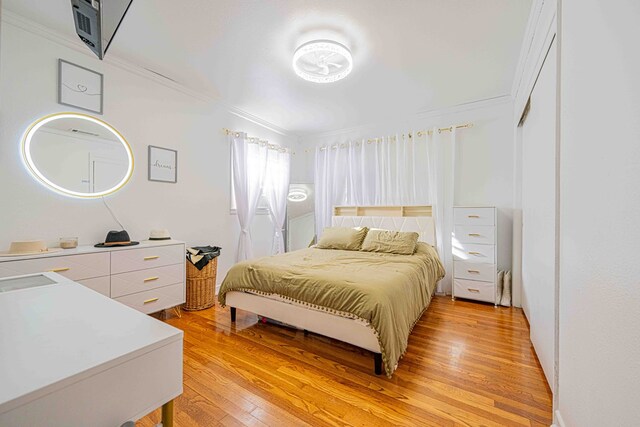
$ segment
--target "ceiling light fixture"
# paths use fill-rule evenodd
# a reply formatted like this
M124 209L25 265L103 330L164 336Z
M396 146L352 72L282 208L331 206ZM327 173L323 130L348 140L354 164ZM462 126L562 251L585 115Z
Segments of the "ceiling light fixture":
M297 48L294 54L292 64L297 75L306 80L317 83L331 83L343 79L352 71L353 65L352 55L348 48L341 44L330 40L315 40L304 44Z
M292 202L301 202L306 200L308 196L306 192L307 191L305 191L301 189L294 189L289 192L288 196L288 200Z

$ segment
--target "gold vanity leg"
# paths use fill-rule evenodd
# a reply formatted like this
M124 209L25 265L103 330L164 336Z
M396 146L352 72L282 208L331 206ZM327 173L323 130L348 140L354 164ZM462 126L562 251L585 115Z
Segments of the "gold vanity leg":
M162 407L162 427L173 427L174 423L173 424L174 418L174 401L170 400L169 402L165 403Z
M180 306L177 306L173 307L173 308L178 318L181 318L181 308Z

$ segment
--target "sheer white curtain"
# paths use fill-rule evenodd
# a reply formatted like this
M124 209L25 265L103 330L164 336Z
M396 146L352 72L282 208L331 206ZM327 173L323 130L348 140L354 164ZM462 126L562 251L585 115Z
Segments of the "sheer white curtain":
M245 133L230 134L232 151L232 173L237 215L241 231L239 239L236 260L240 261L252 258L253 254L250 230L251 223L254 218L265 180L267 165L268 147L264 144L253 143L249 141Z
M342 203L346 200L347 191L346 186L348 152L343 149L329 147L324 149L319 147L316 148L315 163L315 189L316 193L315 206L316 234L317 238L321 235L324 228L330 226L333 207Z
M336 144L328 148L317 148L315 171L316 195L316 232L319 237L324 228L330 226L333 207L340 205L431 205L436 229L436 246L447 272L446 276L438 285L438 292L451 292L452 255L451 240L453 225L454 186L456 147L456 127L450 132L439 132L437 128L419 138L415 132L370 140L362 140Z
M286 220L287 197L289 192L290 170L290 154L284 150L274 149L268 149L267 160L267 169L264 188L264 193L269 209L270 218L274 227L274 232L272 250L272 254L284 253L285 249L283 233L285 218Z
M435 127L427 137L429 182L430 188L429 196L432 207L432 215L435 223L436 239L436 247L445 268L446 276L437 284L437 293L450 292L452 287L452 277L453 263L451 243L451 239L453 228L453 211L455 182L456 130L454 126L451 132L441 133Z
M429 204L429 173L424 160L427 156L427 143L424 138L417 138L415 133L411 132L369 141L363 140L337 144L327 148L316 148L315 182L316 186L316 232L319 237L324 228L330 226L333 207L340 205L412 205Z

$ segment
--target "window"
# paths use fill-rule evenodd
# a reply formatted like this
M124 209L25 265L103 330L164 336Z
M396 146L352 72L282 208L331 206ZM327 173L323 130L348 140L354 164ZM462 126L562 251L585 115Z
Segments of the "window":
M260 198L256 212L257 215L268 215L269 213L268 203L264 194L261 194ZM234 215L237 214L237 210L235 198L235 192L233 182L233 174L231 174L231 181L230 179L231 187L230 209L230 213Z
M230 182L231 189L230 208L230 213L234 215L237 214L237 208L236 204L235 191L233 179L233 159L231 151L230 154L230 173L231 177ZM256 212L257 215L268 215L269 211L268 204L265 196L264 195L264 187L262 195L261 193ZM260 160L250 157L248 158L250 169L252 164L252 163L256 163Z

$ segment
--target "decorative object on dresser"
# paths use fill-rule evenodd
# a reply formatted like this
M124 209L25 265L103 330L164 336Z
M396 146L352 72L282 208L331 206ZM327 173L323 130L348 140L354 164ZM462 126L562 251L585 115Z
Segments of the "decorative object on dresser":
M169 183L177 183L177 150L148 145L148 180L153 181Z
M78 245L78 237L61 237L59 240L59 244L60 248L65 249L73 249L77 247Z
M29 256L0 257L0 278L19 275L46 272L55 272L144 313L151 313L179 306L185 302L185 243L174 240L169 241L141 242L138 246L128 247L118 247L96 248L92 246L83 246L53 253L45 253Z
M48 248L46 244L43 240L32 240L28 241L15 241L11 242L9 250L0 252L0 257L13 257L21 255L31 255L42 254L58 252L62 249L58 248Z
M152 241L171 240L170 234L168 230L164 229L155 229L150 231L150 235L148 239L148 240Z
M97 248L111 247L124 246L132 246L140 244L136 241L131 241L128 232L125 230L116 231L112 230L108 232L104 242L93 245Z
M462 298L492 303L497 306L500 302L498 298L497 279L497 213L495 207L454 207L454 230L452 236L452 246L454 262L452 298Z

